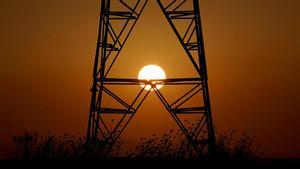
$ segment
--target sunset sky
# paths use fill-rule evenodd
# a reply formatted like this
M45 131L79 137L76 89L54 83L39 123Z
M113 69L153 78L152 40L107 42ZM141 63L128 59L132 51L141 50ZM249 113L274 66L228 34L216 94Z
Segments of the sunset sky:
M200 0L200 4L207 63L213 118L217 132L228 132L234 129L252 136L256 136L256 140L261 146L267 156L276 157L300 157L300 66L300 0ZM26 0L0 0L0 78L0 157L11 148L11 136L26 130L44 132L50 130L58 134L68 133L85 137L87 125L94 56L96 45L100 4L100 0ZM181 77L188 76L194 73L187 60L179 43L155 1L150 1L135 28L124 49L119 65L112 74L127 75L137 77L139 69L148 64L157 64L165 70L167 77ZM148 99L124 134L131 140L144 136L149 136L158 131L168 132L170 117L153 94Z

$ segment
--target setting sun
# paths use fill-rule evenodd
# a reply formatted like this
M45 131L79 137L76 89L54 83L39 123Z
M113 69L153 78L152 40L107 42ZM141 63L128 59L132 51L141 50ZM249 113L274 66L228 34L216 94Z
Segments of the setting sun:
M166 76L164 70L160 67L156 65L148 65L144 67L139 71L138 78L140 80L147 80L147 81L151 80L162 79L166 79ZM145 89L150 91L151 87L150 85L146 85ZM162 85L156 85L156 88L159 89L164 86ZM144 84L140 86L144 87ZM155 83L154 81L153 83Z

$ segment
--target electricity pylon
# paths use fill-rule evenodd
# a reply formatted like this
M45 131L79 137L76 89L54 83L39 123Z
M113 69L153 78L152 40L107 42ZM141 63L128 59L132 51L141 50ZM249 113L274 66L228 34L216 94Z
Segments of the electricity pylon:
M93 75L93 80L90 110L87 133L86 143L88 148L93 150L99 147L108 151L116 142L128 124L137 112L139 108L149 94L151 90L145 90L146 85L151 85L151 88L157 96L183 133L189 143L197 153L202 154L207 151L213 154L215 147L215 139L208 87L207 71L201 23L199 4L198 0L156 0L158 4L178 39L186 54L188 59L198 75L192 78L176 78L156 80L145 80L122 78L113 78L107 77L109 73L141 15L144 9L147 4L148 0L132 0L128 1L120 0L102 0L100 18L99 31L94 64ZM156 88L156 85L191 85L190 89L183 95L170 104L161 91ZM130 86L135 85L139 88L141 84L146 84L131 102L125 101L108 87L112 85L119 86ZM192 114L199 115L197 122L192 128L187 126L180 117ZM104 93L121 104L123 108L109 107L103 106L104 98ZM102 117L111 115L121 116L112 129L107 126ZM196 95L201 95L198 106L192 107L183 107L184 104ZM119 3L123 8L119 10L111 10L111 3ZM186 24L187 29L183 32L180 32L177 23ZM108 59L113 60L108 63Z

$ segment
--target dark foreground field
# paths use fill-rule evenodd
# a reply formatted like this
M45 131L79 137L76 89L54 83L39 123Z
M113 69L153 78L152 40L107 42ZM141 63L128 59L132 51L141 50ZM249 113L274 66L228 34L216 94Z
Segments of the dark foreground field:
M77 167L84 168L137 168L141 169L146 168L181 168L183 169L190 168L242 168L240 169L249 168L264 168L262 169L271 168L280 168L284 169L289 168L296 168L296 169L300 167L300 159L293 159L271 158L262 158L258 160L253 161L233 160L205 160L171 159L167 160L153 159L143 159L121 158L111 158L113 159L83 160L84 159L78 160L11 160L13 159L1 161L1 168L5 166L10 167L9 168L13 167L46 168L56 168L54 167L66 168Z
M148 138L142 138L137 146L132 150L122 152L122 144L125 143L121 140L117 142L109 153L103 151L106 147L101 147L95 152L91 153L86 151L85 139L67 135L60 136L56 136L50 132L44 136L35 132L26 132L13 137L13 141L15 146L15 151L8 155L8 159L1 161L4 165L14 166L15 165L34 165L38 167L48 167L54 165L79 166L87 167L91 165L100 167L105 165L108 166L135 166L142 168L152 166L159 166L164 165L170 168L171 166L183 168L193 168L193 166L198 166L195 168L226 167L251 168L284 168L296 166L296 168L300 168L300 159L264 158L263 154L258 146L254 143L254 138L243 134L236 138L237 133L236 131L226 134L217 134L217 149L214 157L208 158L209 154L205 151L200 156L192 150L190 146L186 141L178 139L178 134L174 134L172 130L167 134L160 136L152 136Z

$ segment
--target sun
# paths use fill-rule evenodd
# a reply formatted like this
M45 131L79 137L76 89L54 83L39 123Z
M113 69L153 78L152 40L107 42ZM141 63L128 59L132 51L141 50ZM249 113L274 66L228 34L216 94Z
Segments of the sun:
M163 69L160 67L156 65L146 65L148 66L144 66L139 72L138 77L139 80L147 80L147 81L160 79L166 79L166 75ZM145 89L148 90L154 90L152 89L151 89L151 85L146 85ZM160 84L155 86L157 87L155 88L159 89L163 87L163 86L164 85ZM141 85L144 89L145 84ZM155 84L155 82L152 83Z

